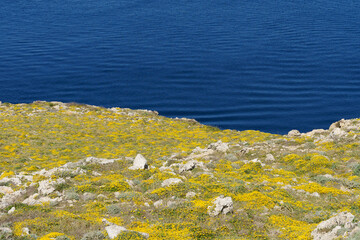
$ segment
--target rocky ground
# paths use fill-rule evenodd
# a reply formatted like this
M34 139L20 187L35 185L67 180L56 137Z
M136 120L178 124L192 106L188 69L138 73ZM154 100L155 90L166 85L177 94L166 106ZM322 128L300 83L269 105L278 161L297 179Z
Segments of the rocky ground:
M0 239L190 239L315 239L320 240L343 239L360 239L360 195L360 119L338 121L325 130L320 128L304 134L292 129L287 135L277 135L255 131L241 131L223 130L199 124L195 120L165 118L152 111L115 108L110 109L72 103L66 104L58 102L35 102L31 104L0 104Z

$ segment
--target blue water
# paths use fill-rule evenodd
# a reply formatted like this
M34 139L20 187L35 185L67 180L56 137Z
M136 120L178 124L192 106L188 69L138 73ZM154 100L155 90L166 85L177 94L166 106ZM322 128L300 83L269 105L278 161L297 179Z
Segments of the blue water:
M155 0L1 0L0 13L0 101L16 103L49 100L85 103L110 107L114 106L157 110L160 114L171 117L183 117L194 118L203 123L238 130L253 129L276 133L284 133L295 128L301 131L308 131L315 128L327 128L331 122L344 118L360 117L360 2L356 0L274 0L268 1L250 0L230 1L210 0L202 1L179 0L175 1Z

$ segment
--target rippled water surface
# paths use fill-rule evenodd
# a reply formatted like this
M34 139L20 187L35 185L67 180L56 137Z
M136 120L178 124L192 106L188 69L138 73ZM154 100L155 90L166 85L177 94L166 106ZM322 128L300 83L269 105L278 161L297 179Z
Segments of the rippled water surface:
M305 132L315 128L327 128L330 123L342 118L360 118L360 2L356 0L316 0L312 1L296 0L273 0L269 1L247 0L236 1L204 0L195 1L183 0L174 1L112 0L3 0L0 9L0 101L14 103L44 100L72 101L109 107L114 106L151 109L170 117L183 117L194 118L203 123L240 130L253 129L276 133L285 133L294 128Z

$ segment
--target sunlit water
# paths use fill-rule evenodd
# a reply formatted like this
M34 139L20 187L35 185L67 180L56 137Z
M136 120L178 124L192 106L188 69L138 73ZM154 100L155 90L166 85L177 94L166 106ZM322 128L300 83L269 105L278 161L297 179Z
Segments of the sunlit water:
M86 103L108 107L115 106L156 110L164 116L194 118L203 123L231 129L253 129L276 133L285 133L294 128L304 132L316 128L327 128L331 122L344 118L360 117L360 2L355 0L331 1L275 0L269 1L247 0L236 1L204 0L194 1L90 0L3 0L0 9L0 101L16 103L38 100L51 100Z

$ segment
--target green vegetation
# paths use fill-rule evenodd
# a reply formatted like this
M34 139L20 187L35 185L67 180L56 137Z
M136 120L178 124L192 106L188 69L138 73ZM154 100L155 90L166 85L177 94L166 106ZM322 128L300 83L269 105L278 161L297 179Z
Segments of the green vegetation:
M105 227L111 225L123 226L130 231L122 231L115 239L145 239L144 233L149 234L149 239L311 239L310 233L318 223L331 217L334 213L349 211L358 218L360 214L360 159L359 150L360 120L347 121L345 126L341 128L344 134L337 136L329 130L305 134L298 136L277 135L255 131L222 130L200 124L193 120L165 118L151 111L114 108L110 109L86 105L40 102L29 104L0 104L0 212L0 226L11 229L12 233L0 232L0 239L110 239ZM208 208L214 204L214 200L221 195L232 198L234 209L227 214L209 215ZM139 170L128 170L138 153L148 160L149 169ZM164 185L164 180L173 178L180 179L176 184ZM186 164L190 165L194 161L194 166L185 169ZM13 201L8 199L18 193ZM14 207L15 211L8 213Z

